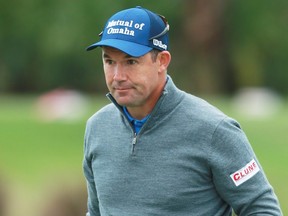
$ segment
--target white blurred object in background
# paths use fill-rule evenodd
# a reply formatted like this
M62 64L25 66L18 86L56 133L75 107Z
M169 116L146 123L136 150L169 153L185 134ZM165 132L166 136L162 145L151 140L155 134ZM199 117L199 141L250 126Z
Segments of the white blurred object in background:
M233 101L233 106L235 110L243 115L250 117L261 118L270 117L276 113L280 110L282 104L282 100L281 98L277 93L270 89L266 88L259 88L253 87L255 88L244 88L242 89L234 96Z
M79 92L75 90L63 89L55 89L40 96L37 101L36 104L37 115L41 120L46 121L54 121L58 120L73 121L81 119L85 114L87 110L87 99Z

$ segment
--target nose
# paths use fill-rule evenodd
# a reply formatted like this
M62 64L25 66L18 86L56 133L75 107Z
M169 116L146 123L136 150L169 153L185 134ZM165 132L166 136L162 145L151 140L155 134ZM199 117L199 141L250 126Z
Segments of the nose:
M117 64L115 68L114 69L114 77L113 77L115 81L122 81L126 80L126 74L124 68L120 65L122 64Z

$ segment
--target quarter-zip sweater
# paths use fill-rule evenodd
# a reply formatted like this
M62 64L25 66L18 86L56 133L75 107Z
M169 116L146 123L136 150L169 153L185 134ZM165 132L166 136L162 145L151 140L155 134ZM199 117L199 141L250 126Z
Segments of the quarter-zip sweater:
M228 117L216 108L205 101L178 89L174 84L171 78L169 78L161 96L147 120L137 135L124 113L122 108L109 93L108 96L112 102L93 115L87 122L84 146L84 173L87 180L88 194L88 216L186 216L190 215L209 216L225 216L232 215L232 209L239 215L282 215L277 198L262 169L247 139L238 122ZM257 169L250 164L252 160Z

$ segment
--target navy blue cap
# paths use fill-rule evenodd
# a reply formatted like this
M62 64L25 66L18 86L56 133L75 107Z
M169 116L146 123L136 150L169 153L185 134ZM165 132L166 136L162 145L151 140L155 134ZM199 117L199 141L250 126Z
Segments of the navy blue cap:
M144 55L153 49L164 50L168 50L168 37L169 25L166 19L162 16L144 8L138 6L138 7L127 9L119 12L113 15L107 22L104 28L103 32L100 33L101 39L100 41L93 44L88 47L87 50L88 51L100 46L107 46L115 48L121 51L126 53L131 56L138 57Z

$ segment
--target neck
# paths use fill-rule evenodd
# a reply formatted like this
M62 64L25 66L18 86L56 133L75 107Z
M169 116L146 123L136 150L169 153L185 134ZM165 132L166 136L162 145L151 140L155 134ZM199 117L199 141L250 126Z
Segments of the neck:
M126 107L130 115L134 118L140 120L142 119L151 113L156 103L153 106L153 107Z
M162 94L164 88L166 83L166 79L161 86L153 95L151 95L149 99L147 99L145 103L140 106L128 106L126 107L130 115L134 118L139 120L142 119L151 113L159 99Z

